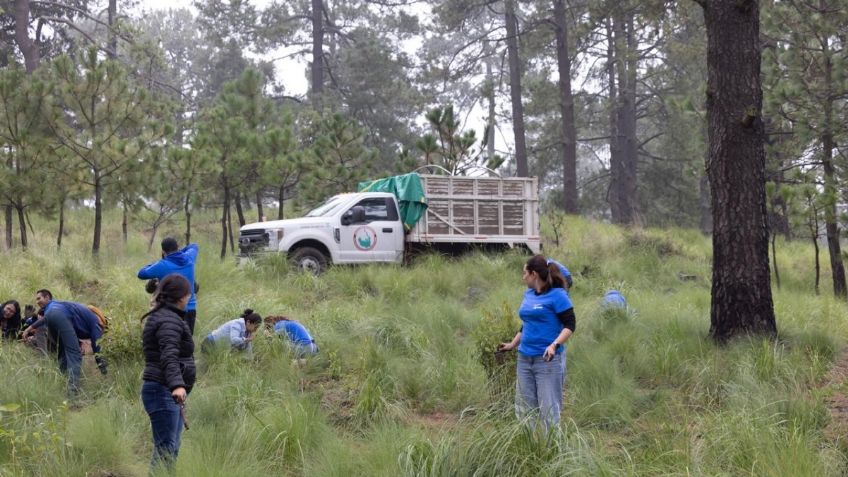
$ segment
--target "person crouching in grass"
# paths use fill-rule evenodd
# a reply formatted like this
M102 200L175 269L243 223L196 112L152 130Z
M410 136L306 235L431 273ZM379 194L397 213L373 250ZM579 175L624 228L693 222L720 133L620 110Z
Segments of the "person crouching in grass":
M318 348L314 340L308 331L303 325L296 321L284 316L270 316L265 319L266 329L270 332L272 331L276 334L286 339L293 351L296 359L301 359L311 355L317 354Z
M210 333L204 340L201 347L202 352L207 352L218 346L229 346L231 349L244 350L248 349L254 337L254 334L262 322L262 317L251 309L246 309L240 317L225 323Z

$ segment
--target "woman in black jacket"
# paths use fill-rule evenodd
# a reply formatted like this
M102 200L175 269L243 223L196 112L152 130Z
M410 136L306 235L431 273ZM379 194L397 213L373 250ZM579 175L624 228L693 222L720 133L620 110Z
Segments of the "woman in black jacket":
M141 396L144 407L150 418L154 447L151 467L156 468L161 466L173 472L179 450L181 433L184 422L183 407L195 381L196 373L193 355L194 345L189 327L183 320L186 306L191 296L190 283L179 274L170 274L159 282L154 299L154 308L141 318L147 319L143 329L142 341L145 360Z

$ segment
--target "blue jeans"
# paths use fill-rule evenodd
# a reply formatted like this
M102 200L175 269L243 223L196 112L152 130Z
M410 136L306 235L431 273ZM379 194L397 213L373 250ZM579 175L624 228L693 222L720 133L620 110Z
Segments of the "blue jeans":
M183 427L182 418L180 412L180 407L171 396L171 391L164 385L157 382L144 380L142 386L141 397L144 407L150 418L154 448L151 464L151 468L163 467L171 472L175 470L176 459L179 451L181 434Z
M516 414L519 418L523 418L530 412L538 412L545 430L558 426L562 404L565 361L564 353L558 354L550 361L545 361L541 356L531 357L518 353L517 360L516 403Z
M298 359L306 358L308 356L314 355L318 353L318 346L313 342L311 343L291 343L295 358Z
M50 340L57 345L59 369L68 376L68 393L71 398L79 393L79 383L82 361L82 354L78 337L68 317L57 307L53 307L45 313L45 320Z

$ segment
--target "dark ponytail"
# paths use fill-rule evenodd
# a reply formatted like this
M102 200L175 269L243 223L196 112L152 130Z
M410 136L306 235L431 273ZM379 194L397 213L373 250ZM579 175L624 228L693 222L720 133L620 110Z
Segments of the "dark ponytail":
M262 317L257 313L256 313L251 309L246 309L241 316L245 321L246 323L251 324L258 324L262 322Z
M167 305L175 305L184 297L191 294L191 288L190 284L186 278L176 273L172 273L159 281L154 296L154 307L142 316L140 320L144 320L146 317Z
M556 262L549 260L542 255L535 255L526 261L526 267L528 271L537 273L544 285L541 291L543 294L552 288L566 288L566 279L564 278L560 269Z

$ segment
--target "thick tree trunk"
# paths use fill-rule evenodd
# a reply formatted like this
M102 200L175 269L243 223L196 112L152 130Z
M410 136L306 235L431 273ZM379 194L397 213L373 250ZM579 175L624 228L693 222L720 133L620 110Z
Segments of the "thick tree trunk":
M257 221L263 221L264 213L262 201L262 191L257 189L255 200L256 198L257 212Z
M312 8L312 55L311 78L311 96L313 107L317 110L321 111L324 80L324 66L323 43L324 34L323 19L323 0L311 0Z
M520 62L518 46L518 35L517 20L515 12L515 0L505 0L505 21L507 34L506 38L508 57L512 113L516 167L517 176L526 178L529 174L527 158L525 136L525 129L523 112L521 78Z
M610 98L615 110L610 119L615 123L611 137L611 143L616 143L615 153L610 162L611 181L610 190L612 219L614 223L628 225L638 222L638 196L637 179L638 145L636 138L636 75L638 63L634 26L633 12L626 13L616 10L612 16L612 53L615 66L614 77L610 81L617 81L618 93L614 100Z
M747 333L775 335L777 331L770 282L765 181L764 129L761 115L762 95L760 74L761 54L759 32L759 8L756 0L703 0L708 41L707 118L710 156L707 166L710 181L713 217L713 262L710 335L718 342L724 342L737 335Z
M109 0L108 7L108 24L110 28L109 35L108 55L112 59L117 59L117 36L114 29L117 16L117 0Z
M30 19L30 0L15 0L14 5L15 29L15 41L24 58L26 73L31 73L39 66L40 60L40 54L37 37L35 40L30 39L28 30Z
M566 15L565 0L554 0L554 18L558 71L559 77L558 84L560 96L561 129L562 137L563 191L563 206L566 213L573 214L579 214L579 209L577 187L577 170L576 131L574 119L574 103L571 85L571 62L568 41L568 26Z
M285 190L285 186L281 185L278 190L278 200L279 204L278 215L278 220L284 220L284 210Z
M27 233L27 229L25 215L25 210L23 206L15 206L18 216L20 232L21 244L22 248L25 249L28 247Z
M246 220L244 216L243 208L242 203L242 197L240 192L236 191L234 195L234 200L238 219L240 227L246 225Z
M616 70L621 67L616 62L615 34L612 19L608 18L606 22L607 44L607 60L606 71L608 90L608 96L610 167L610 181L608 190L607 201L610 206L610 214L613 222L618 223L623 213L621 209L621 190L618 185L622 180L620 176L623 170L619 136L618 113L618 90L616 80Z
M95 169L94 172L95 194L95 216L92 251L93 255L97 255L100 251L101 241L102 217L102 180L100 176L100 171Z

